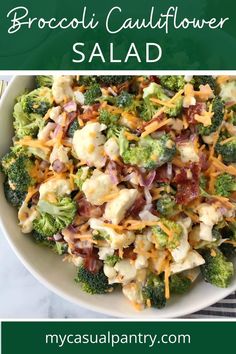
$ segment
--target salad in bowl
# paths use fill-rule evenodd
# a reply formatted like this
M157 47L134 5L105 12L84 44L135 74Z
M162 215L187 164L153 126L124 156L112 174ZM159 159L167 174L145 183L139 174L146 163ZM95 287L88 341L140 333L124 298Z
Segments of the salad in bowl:
M136 309L165 307L169 299L178 294L187 293L198 278L219 288L227 288L233 280L236 234L236 78L228 76L101 76L36 76L34 89L23 92L16 100L13 113L14 138L11 149L1 160L1 169L4 175L4 189L6 200L17 209L19 223L22 233L29 234L36 243L49 248L75 266L75 281L88 295L105 294L120 290Z

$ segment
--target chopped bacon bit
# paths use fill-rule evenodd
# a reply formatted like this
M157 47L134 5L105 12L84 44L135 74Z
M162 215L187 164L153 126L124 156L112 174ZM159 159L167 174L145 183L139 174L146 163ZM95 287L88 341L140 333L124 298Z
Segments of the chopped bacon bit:
M152 74L149 78L149 80L152 82L156 82L154 83L160 84L160 80L158 76L153 76Z
M78 214L83 217L88 218L88 219L92 217L97 218L102 216L104 207L102 206L95 206L88 202L85 198L81 198L78 202Z
M177 187L176 200L178 204L186 205L190 202L195 199L199 196L199 183L195 181L192 180L192 181L189 180L183 184L179 184Z
M176 200L178 204L182 204L185 205L197 198L199 195L199 188L200 168L201 168L199 164L193 163L188 166L190 167L183 168L177 169L178 173L177 173L174 178L172 182L177 184L177 189ZM187 170L190 170L192 175L190 180L188 176Z
M170 177L168 175L168 169L167 164L164 164L164 165L156 169L156 173L155 182L162 183L168 183L170 181Z
M127 258L131 260L136 260L137 256L138 255L134 252L134 248L133 246L129 246L128 248L123 249L123 258Z
M175 169L177 172L172 182L178 184L183 184L190 181L188 174L188 170L190 170L192 175L191 182L199 182L200 172L200 165L195 163L193 163L188 166L181 168Z
M138 215L142 210L144 207L146 203L146 201L143 196L141 196L137 198L134 203L130 209L127 214L127 216L132 216L133 218L138 217Z
M187 108L184 110L185 116L187 120L190 124L197 124L199 123L195 120L195 116L196 114L201 115L204 111L206 108L206 103L202 102L197 102L196 105L192 105Z

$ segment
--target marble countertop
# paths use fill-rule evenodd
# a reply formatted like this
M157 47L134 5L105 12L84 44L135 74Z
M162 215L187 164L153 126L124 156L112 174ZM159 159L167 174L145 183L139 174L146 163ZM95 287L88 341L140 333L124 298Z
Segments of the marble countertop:
M1 295L0 308L0 318L4 319L41 318L75 318L79 319L84 318L107 318L107 316L93 312L73 304L65 300L53 293L41 284L34 278L22 264L12 250L3 235L0 232L0 259L1 263L0 272Z

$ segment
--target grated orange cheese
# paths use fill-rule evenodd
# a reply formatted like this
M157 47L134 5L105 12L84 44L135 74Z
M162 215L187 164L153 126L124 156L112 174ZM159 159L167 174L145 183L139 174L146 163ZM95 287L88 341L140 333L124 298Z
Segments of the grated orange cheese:
M145 127L145 131L141 134L141 137L144 137L154 132L164 126L167 125L172 122L172 120L171 118L167 119L167 118L165 119L161 122L159 122L155 121Z
M165 101L155 98L150 98L150 102L151 101L154 103L165 106L169 108L173 108L176 106L172 103L170 103L170 100Z
M228 173L233 175L236 176L236 169L235 167L231 165L232 166L228 166L223 163L217 159L213 157L212 160L213 163L216 168L217 169L224 172L228 172Z
M168 258L166 261L166 262L164 274L165 290L165 298L168 299L170 298L170 288L169 284L170 270L170 263Z

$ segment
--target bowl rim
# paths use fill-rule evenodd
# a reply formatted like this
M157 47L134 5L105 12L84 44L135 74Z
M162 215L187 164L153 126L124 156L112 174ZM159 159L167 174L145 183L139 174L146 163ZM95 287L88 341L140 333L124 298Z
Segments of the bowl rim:
M46 277L40 274L35 267L32 266L27 260L23 253L16 246L10 236L7 230L7 226L4 221L4 217L2 213L0 213L0 229L5 238L13 251L17 257L24 266L34 277L37 280L43 285L51 291L57 295L73 304L78 305L86 309L102 314L123 319L129 319L137 321L140 320L142 321L165 320L175 319L181 317L187 316L204 309L223 299L229 295L236 290L236 283L232 284L230 288L223 289L224 293L216 291L215 295L210 297L211 298L205 297L202 299L201 304L193 304L191 312L188 310L183 308L180 310L173 310L171 315L162 316L159 310L155 319L152 315L149 319L148 317L142 318L142 312L140 312L140 316L135 315L135 314L128 317L120 311L115 309L110 310L103 306L94 304L94 302L88 301L88 302L76 297L76 298L65 291L58 285L58 286L51 284L46 278ZM0 112L2 107L4 100L11 88L14 84L15 79L24 76L31 77L34 75L17 75L12 77L9 83L0 100Z

